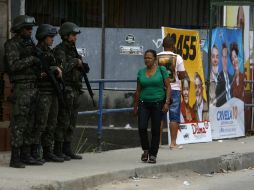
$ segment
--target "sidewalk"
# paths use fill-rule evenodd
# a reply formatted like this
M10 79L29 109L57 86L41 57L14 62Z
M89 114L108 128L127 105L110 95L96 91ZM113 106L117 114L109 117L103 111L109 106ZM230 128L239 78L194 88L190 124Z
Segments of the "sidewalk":
M171 151L166 145L160 148L157 160L157 164L142 163L140 160L141 148L135 148L116 150L99 153L87 153L83 154L83 160L74 160L62 163L47 163L43 166L27 166L26 169L16 169L8 167L8 160L0 161L0 190L74 190L82 190L115 180L127 179L131 176L144 176L159 173L168 172L172 172L183 169L189 169L201 173L208 173L222 169L238 170L250 166L254 166L254 137L249 137L236 140L224 140L221 142L216 141L209 143L205 143L184 145L184 149Z

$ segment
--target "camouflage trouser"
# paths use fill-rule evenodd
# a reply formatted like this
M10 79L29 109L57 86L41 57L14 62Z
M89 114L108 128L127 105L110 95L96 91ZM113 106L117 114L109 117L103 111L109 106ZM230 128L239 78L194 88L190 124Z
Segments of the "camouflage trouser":
M43 147L50 147L53 145L54 139L54 135L57 122L58 108L58 98L56 95L39 93L37 105L36 114L36 121L34 133L34 144L39 144L41 143Z
M64 97L64 99L66 106L65 108L63 105L59 105L59 109L58 120L56 129L55 134L55 141L64 142L71 142L72 140L74 130L76 126L77 118L78 114L79 102L80 91L73 89L69 87L66 87Z
M38 91L34 83L14 83L13 87L12 108L11 120L10 124L11 130L11 143L12 147L18 148L24 145L31 145L32 143L32 130L34 126L35 118L35 110L37 94Z

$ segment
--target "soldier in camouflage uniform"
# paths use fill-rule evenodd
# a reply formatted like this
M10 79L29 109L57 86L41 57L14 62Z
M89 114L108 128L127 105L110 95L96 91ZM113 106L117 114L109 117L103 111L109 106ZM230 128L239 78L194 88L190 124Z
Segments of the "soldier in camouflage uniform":
M66 106L60 105L57 128L55 134L55 153L57 156L61 156L68 160L69 159L82 159L82 157L78 155L74 154L71 148L71 143L74 130L76 126L77 117L78 113L79 101L80 94L82 93L82 70L85 69L87 73L90 70L87 64L83 66L81 56L77 52L76 48L75 43L77 39L77 35L80 31L77 25L73 23L69 22L65 22L60 28L59 33L61 35L62 41L55 49L55 57L62 63L63 69L63 78L66 86L64 95Z
M6 69L12 84L13 91L11 120L10 124L11 130L11 154L10 167L19 168L24 168L25 164L32 165L42 165L42 163L34 159L31 155L31 149L32 137L31 133L34 126L35 106L37 95L37 91L36 82L39 76L39 60L34 53L34 45L31 39L32 32L32 28L35 24L35 19L32 17L24 15L20 15L13 20L11 31L16 34L14 37L6 42L4 46L5 50L5 59Z
M38 40L37 49L36 49L41 62L41 77L38 83L39 92L36 113L36 123L34 133L34 143L32 147L32 156L38 159L40 158L39 149L41 143L43 150L43 158L47 161L59 162L63 162L65 159L57 157L54 153L52 149L54 141L54 134L57 122L58 108L58 99L56 90L54 85L59 85L58 81L62 78L62 72L54 57L53 50L49 48L53 43L53 39L57 32L56 28L48 24L43 24L38 27L36 34L36 39ZM55 82L54 84L53 79Z

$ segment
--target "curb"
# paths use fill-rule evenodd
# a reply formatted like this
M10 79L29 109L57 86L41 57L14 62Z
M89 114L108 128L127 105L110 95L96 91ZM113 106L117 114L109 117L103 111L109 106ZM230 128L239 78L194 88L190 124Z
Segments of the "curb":
M0 152L0 162L9 162L10 158L10 153L11 155L10 151L5 151L7 152Z
M160 173L164 173L173 172L177 170L181 170L188 169L201 174L211 173L216 172L220 172L223 170L227 171L231 170L234 171L244 169L250 166L254 165L254 152L249 153L233 153L212 158L206 159L195 160L191 161L167 164L158 164L146 166L128 170L122 170L115 172L108 173L104 173L88 177L65 181L52 181L48 184L33 185L30 189L43 190L47 189L54 190L70 190L68 189L77 190L84 190L117 180L122 180L127 179L133 176L143 176L152 175Z

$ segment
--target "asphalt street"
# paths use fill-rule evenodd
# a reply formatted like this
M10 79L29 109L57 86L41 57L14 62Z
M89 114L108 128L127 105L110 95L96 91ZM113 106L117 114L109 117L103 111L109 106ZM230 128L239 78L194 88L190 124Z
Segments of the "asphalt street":
M184 170L172 173L162 174L156 175L131 178L124 180L120 181L116 181L89 189L90 190L155 190L153 189L162 190L223 190L253 190L254 184L254 172L253 168L232 172L233 171L219 173L209 174L199 174L195 172L189 171Z

